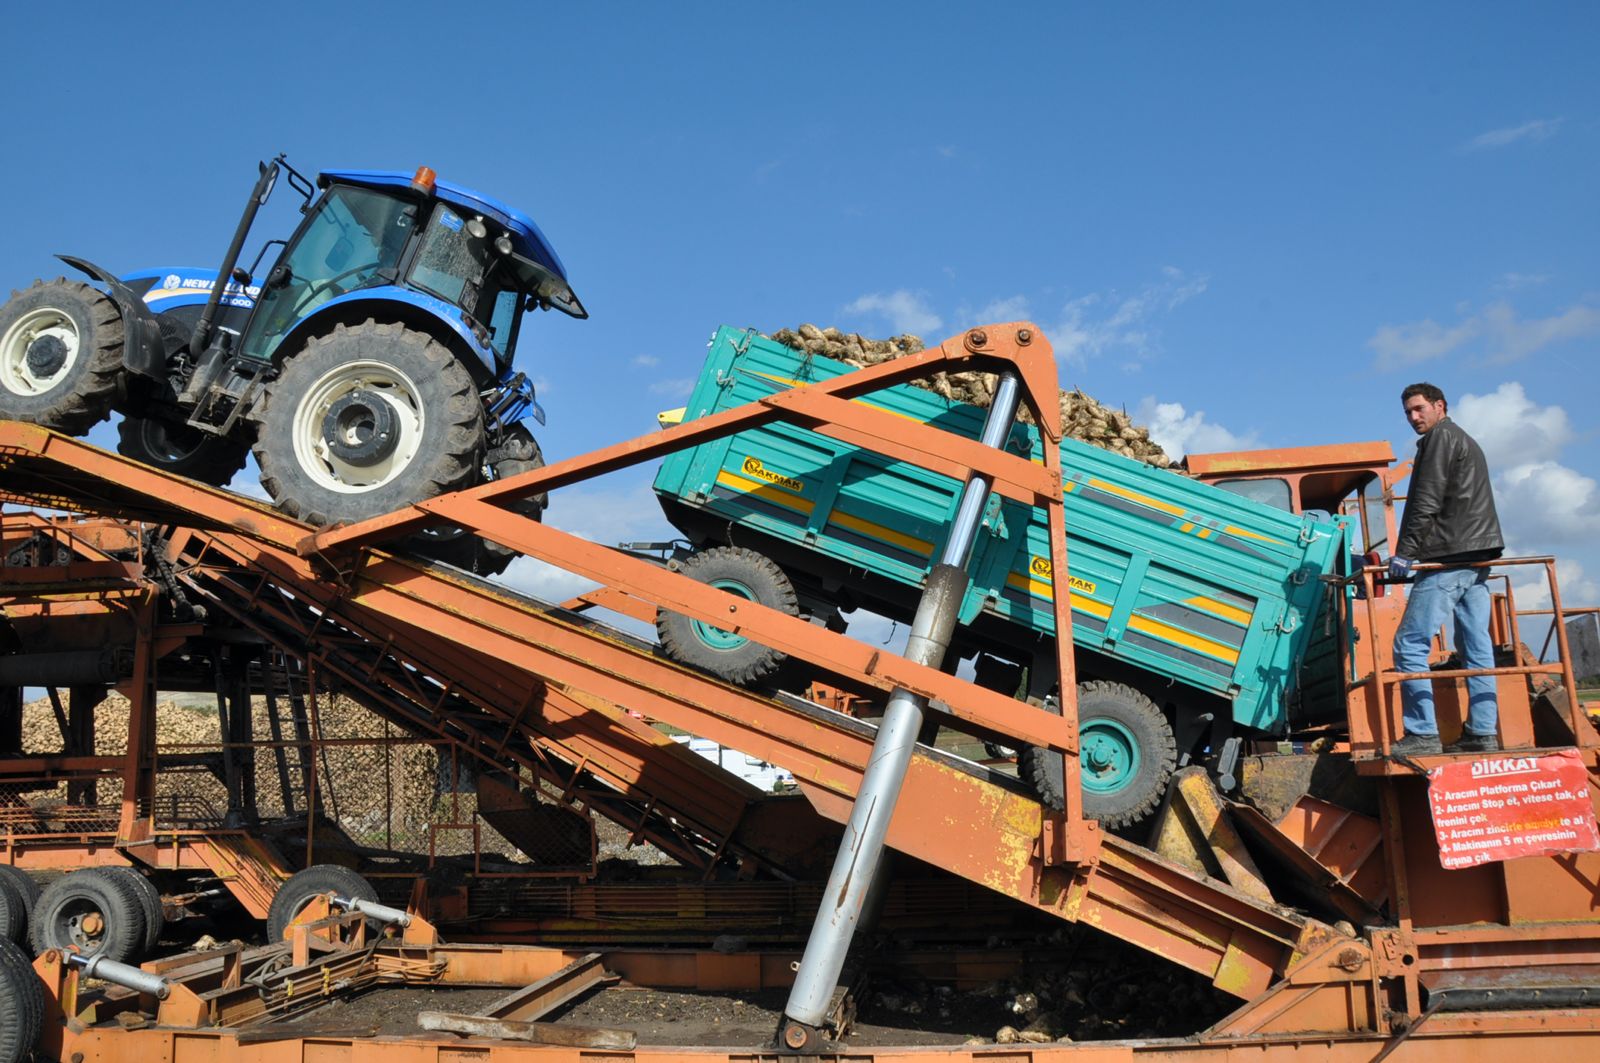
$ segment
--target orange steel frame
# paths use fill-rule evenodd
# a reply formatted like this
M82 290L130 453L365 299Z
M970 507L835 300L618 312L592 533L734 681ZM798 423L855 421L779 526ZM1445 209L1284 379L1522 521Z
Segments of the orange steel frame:
M174 480L40 429L0 423L0 498L155 515L193 529L175 557L196 584L246 571L261 581L263 596L302 601L347 631L385 632L386 645L482 711L514 722L536 711L634 710L789 768L825 817L844 819L871 749L872 728L844 716L743 691L651 655L633 642L561 611L533 607L480 581L391 556L373 547L433 524L456 525L599 582L605 593L680 612L826 666L853 685L887 691L899 686L942 703L950 721L981 735L1042 746L1064 757L1069 799L1076 794L1076 730L1069 637L1059 639L1063 715L1058 717L517 515L502 505L780 417L959 478L975 468L992 477L995 491L1049 510L1052 563L1067 571L1057 448L1047 446L1042 467L848 401L877 388L939 371L1014 365L1046 437L1060 437L1049 345L1032 325L1013 324L972 331L927 351L474 489L432 499L362 524L315 533L250 501ZM1199 972L1245 1002L1238 1011L1184 1049L1194 1055L1316 1051L1319 1058L1370 1058L1374 1046L1412 1034L1406 1050L1461 1050L1468 1035L1503 1044L1594 1044L1600 1014L1575 1010L1422 1015L1423 988L1440 971L1494 973L1522 964L1600 964L1600 925L1592 906L1600 873L1590 856L1515 862L1531 869L1505 872L1497 906L1475 885L1455 907L1475 928L1402 917L1397 926L1354 938L1302 913L1258 900L1099 831L1074 808L1051 814L1030 797L918 751L889 832L889 845L1047 912L1092 925ZM273 1045L238 1046L226 1033L87 1029L63 1036L62 1053L154 1052L164 1058L278 1054ZM1392 865L1407 862L1393 889L1402 913L1414 902L1428 851L1425 807L1408 779L1383 779L1388 826ZM298 1058L362 1056L369 1047L336 1039L289 1042ZM437 1043L386 1040L381 1048L429 1060L442 1051ZM1007 1057L1052 1057L1069 1049L1009 1046ZM495 1053L536 1052L545 1060L564 1049L495 1047ZM1064 595L1056 605L1058 631L1070 631ZM941 1060L989 1052L939 1049ZM684 1057L684 1050L641 1050L632 1054ZM1128 1046L1085 1048L1126 1058Z

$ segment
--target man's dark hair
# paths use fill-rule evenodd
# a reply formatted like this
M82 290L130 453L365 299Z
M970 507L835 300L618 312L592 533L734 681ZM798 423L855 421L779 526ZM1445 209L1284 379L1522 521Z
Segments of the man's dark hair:
M1418 382L1407 387L1403 390L1401 398L1404 405L1411 397L1421 395L1427 402L1443 402L1448 413L1448 402L1442 390L1433 384L1425 382Z

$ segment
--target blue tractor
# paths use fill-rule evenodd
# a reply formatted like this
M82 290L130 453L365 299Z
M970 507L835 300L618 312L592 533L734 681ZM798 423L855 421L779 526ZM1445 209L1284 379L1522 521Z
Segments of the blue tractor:
M365 519L433 495L524 472L544 463L525 418L545 422L532 386L512 365L523 312L553 308L584 319L561 262L533 219L493 199L437 178L426 166L415 172L327 171L313 184L280 157L264 165L219 270L158 268L119 276L81 258L59 256L99 286L63 279L37 282L0 307L0 416L81 435L115 411L121 414L118 450L147 464L216 485L228 484L253 449L265 491L288 514L318 525ZM269 240L248 269L238 262L252 223L282 174L301 199L303 220L289 239ZM430 556L483 573L501 572L513 555L471 535L447 530L412 545ZM274 247L277 259L262 278L255 274ZM522 502L523 510L537 517L544 499Z

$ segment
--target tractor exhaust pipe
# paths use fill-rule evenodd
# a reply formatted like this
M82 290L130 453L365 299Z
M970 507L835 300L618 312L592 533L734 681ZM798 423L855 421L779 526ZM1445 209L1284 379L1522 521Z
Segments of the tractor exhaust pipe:
M233 273L243 246L260 207L265 204L276 182L284 156L280 155L269 164L259 164L260 174L218 272L218 277L190 339L190 355L197 359L203 354L209 343L216 314L225 290L233 280Z

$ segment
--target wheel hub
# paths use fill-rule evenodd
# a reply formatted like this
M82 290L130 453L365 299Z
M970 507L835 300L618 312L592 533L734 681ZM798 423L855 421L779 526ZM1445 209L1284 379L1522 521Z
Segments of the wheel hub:
M360 468L367 468L378 464L393 454L399 442L400 434L391 406L379 396L366 389L358 389L340 397L329 408L322 425L322 435L331 454L343 463Z
M71 353L67 345L60 336L47 333L36 338L29 344L25 357L27 367L30 373L39 378L48 378L53 376L64 367Z

